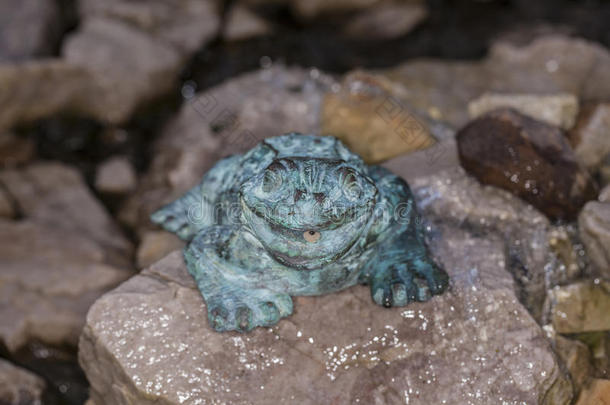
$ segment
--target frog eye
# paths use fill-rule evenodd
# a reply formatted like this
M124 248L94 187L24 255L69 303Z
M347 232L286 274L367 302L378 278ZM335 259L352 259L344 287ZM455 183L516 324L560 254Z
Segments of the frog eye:
M340 174L341 172L341 179L342 189L346 197L350 200L355 200L360 198L362 194L363 190L358 178L357 174L351 170L346 168L342 168Z
M308 230L303 233L303 235L304 239L308 242L310 243L314 243L318 241L319 240L321 236L320 232L312 230Z
M282 184L282 177L280 173L276 171L272 170L268 170L264 173L262 185L262 190L266 193L271 193L278 190Z

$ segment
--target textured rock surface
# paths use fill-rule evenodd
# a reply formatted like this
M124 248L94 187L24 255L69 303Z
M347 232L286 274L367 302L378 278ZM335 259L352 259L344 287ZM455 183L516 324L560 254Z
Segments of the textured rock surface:
M13 405L40 404L42 392L45 387L45 382L40 378L26 370L18 367L0 358L0 403L4 405Z
M460 130L457 135L458 149L462 166L482 182L508 190L527 201L552 218L573 219L586 201L593 199L597 196L597 188L587 171L580 166L568 142L560 130L509 109L499 109L486 114L476 119Z
M610 153L610 103L601 103L586 107L578 119L578 124L570 134L570 138L577 157L588 169L593 170L597 169L603 161Z
M516 110L523 114L533 118L562 128L567 130L573 127L579 110L578 99L572 94L539 95L527 94L515 94L487 93L469 103L468 108L471 117L475 118L495 109L502 108L511 108Z
M419 111L431 114L434 118L444 120L456 128L463 127L469 120L467 108L469 102L487 92L550 94L564 92L574 94L582 101L610 99L610 54L606 48L584 40L558 35L549 35L537 38L524 46L505 42L498 42L491 47L488 57L480 62L451 62L427 59L414 60L383 72L387 77L404 88L402 99L406 104L416 107Z
M99 201L92 195L78 171L68 166L58 163L38 163L22 169L13 169L0 171L0 183L12 198L21 214L32 221L70 232L92 240L104 248L106 259L110 262L125 266L129 263L133 248L131 244L122 234Z
M552 343L555 351L567 368L570 374L573 385L574 391L576 395L587 385L594 374L594 369L591 354L589 348L583 343L577 340L567 338L556 333L551 325L545 325L544 329Z
M368 163L377 163L402 154L429 147L436 142L424 124L417 119L391 92L391 83L381 77L377 77L363 72L356 72L347 76L342 83L339 92L330 92L325 96L321 114L322 126L321 130L323 134L332 134L340 139L353 151L361 156Z
M0 4L0 62L22 60L52 53L55 42L59 37L60 31L58 21L59 15L58 4L52 0L24 0L18 1L2 0Z
M137 180L135 171L131 163L128 158L119 156L107 160L101 163L96 172L95 185L96 190L102 193L113 194L125 194L133 190L137 184Z
M610 283L602 281L582 282L554 288L549 292L546 305L546 317L558 333L575 333L601 331L606 331L610 330L610 290Z
M33 338L49 344L76 344L83 324L86 311L96 298L128 277L132 251L132 247L98 201L91 194L76 170L58 163L41 163L18 170L5 170L0 172L0 184L23 219L16 221L2 220L0 227L0 332L0 341L11 351L16 351Z
M318 114L323 94L334 82L316 70L288 69L278 66L243 75L222 84L194 97L185 103L176 118L169 123L154 146L154 157L149 170L142 178L138 188L121 212L122 221L140 231L151 226L149 218L150 213L179 196L199 181L204 173L220 158L249 149L265 137L280 135L291 131L304 132L319 132L319 121Z
M392 309L373 306L367 287L356 287L337 294L296 298L296 313L271 329L256 329L250 334L216 333L209 328L203 302L184 266L181 253L176 251L100 299L91 310L80 346L80 360L92 384L92 398L98 403L210 403L217 402L246 403L293 402L306 403L402 403L406 402L495 404L501 398L508 403L568 404L572 390L563 378L545 336L518 299L537 303L550 282L557 279L555 259L546 247L550 224L544 216L507 192L480 185L457 168L451 172L414 180L417 201L428 219L434 221L430 235L432 251L448 271L452 280L451 290L427 303Z
M201 46L213 37L218 27L219 19L215 3L211 1L185 0L170 3L162 0L136 3L124 0L113 0L108 2L82 1L79 7L82 19L77 30L64 41L61 58L0 66L0 87L9 89L5 97L0 98L0 128L8 128L16 123L30 121L62 111L66 111L90 116L102 121L117 123L125 121L139 105L169 92L173 87L184 62Z
M595 379L587 389L581 393L575 405L606 405L608 402L608 398L610 398L610 380L602 379Z
M32 140L17 136L11 133L0 133L0 168L6 168L11 167L28 162L35 154L35 146Z
M610 278L610 201L600 202L593 201L586 204L579 215L578 220L580 235L587 252L588 256L598 272L605 277ZM604 192L600 195L603 200L606 194Z

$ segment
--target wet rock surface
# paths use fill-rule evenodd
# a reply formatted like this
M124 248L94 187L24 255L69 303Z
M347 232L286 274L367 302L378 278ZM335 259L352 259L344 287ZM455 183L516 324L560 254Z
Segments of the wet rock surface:
M0 402L4 405L13 405L40 404L42 393L45 387L45 383L42 379L28 371L13 365L5 360L0 359Z
M385 309L372 304L368 287L356 287L340 293L322 296L296 298L296 314L271 329L258 329L247 335L214 332L207 324L204 302L187 272L180 252L173 253L96 302L90 312L80 346L80 360L92 385L92 399L97 403L203 403L221 402L242 403L296 402L303 403L402 403L408 399L431 403L459 401L485 404L499 401L558 404L569 404L571 391L542 332L516 298L512 278L504 268L506 261L502 244L490 238L481 239L454 229L444 229L435 241L434 250L447 269L453 281L451 291L425 304L416 304L405 308Z
M593 282L581 282L560 287L556 287L549 291L546 306L546 317L558 333L575 333L605 331L610 330L610 296L610 283L597 280Z
M457 139L461 165L470 173L483 183L493 185L510 191L527 201L552 218L573 219L586 201L593 199L597 196L597 186L586 170L580 166L569 144L561 131L556 128L530 118L510 109L502 109L490 112L474 120L458 132Z
M586 249L588 256L598 272L606 278L610 278L610 201L605 200L607 192L603 192L600 195L602 202L593 201L586 204L579 215L578 222L581 237Z

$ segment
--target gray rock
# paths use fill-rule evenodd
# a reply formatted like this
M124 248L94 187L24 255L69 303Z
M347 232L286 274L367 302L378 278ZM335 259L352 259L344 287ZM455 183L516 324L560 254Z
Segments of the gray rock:
M610 186L606 186L600 193L598 197L598 200L601 202L606 202L610 203Z
M590 260L600 274L610 279L610 202L599 202L591 201L585 205L578 217L578 222L580 235ZM605 194L601 193L604 199Z
M412 1L410 2L389 2L383 3L369 9L362 11L352 18L348 22L343 29L348 36L361 39L390 39L399 37L406 34L412 30L428 16L428 10L424 2Z
M0 3L0 62L23 60L50 54L60 34L58 3L52 0L23 0L19 1L3 0Z
M119 266L128 267L133 247L113 221L99 201L92 195L78 171L60 163L49 162L33 164L22 169L13 169L0 171L0 183L11 197L20 213L30 220L58 229L62 229L92 240L104 248L106 260Z
M17 221L3 219L0 225L0 331L0 342L13 353L33 339L52 345L76 345L83 325L86 311L96 298L122 281L130 275L132 246L98 201L92 195L76 170L58 163L39 163L20 170L0 170L0 188L7 193L14 208L24 219Z
M610 297L610 283L597 280L593 282L581 282L554 288L549 292L545 306L545 319L552 324L554 329L559 333L576 333L602 331L610 331Z
M466 124L469 120L467 108L469 102L488 92L543 94L570 93L575 95L582 101L610 99L610 54L606 48L585 40L558 35L549 35L540 37L523 46L505 42L498 42L492 46L488 57L480 62L443 61L428 59L410 61L400 66L384 71L385 76L394 81L397 89L402 88L402 100L422 112L430 114L433 118L443 120L458 128Z
M214 1L185 0L170 3L160 0L145 2L133 2L125 0L114 0L105 2L85 1L80 3L81 21L78 29L65 40L61 58L0 66L0 85L9 89L5 97L0 97L0 128L8 128L17 123L30 121L63 111L89 116L105 122L118 123L125 122L139 105L168 93L176 83L181 68L191 55L215 35L219 25L217 5Z
M486 93L475 100L471 101L468 106L469 113L472 118L476 118L488 112L498 108L511 108L516 110L523 114L544 122L560 127L567 130L574 126L579 109L578 99L572 94L559 94L545 95L490 93Z
M101 163L96 172L95 183L95 187L97 191L106 194L123 195L133 190L137 185L137 180L135 170L127 157L120 156L109 158Z
M41 400L42 392L45 388L45 381L28 371L12 364L0 358L0 402L4 405L20 405L29 404L36 405L41 404Z
M227 41L237 41L263 35L268 34L272 31L271 25L265 20L256 14L247 7L239 3L232 6L228 12L223 30L223 39Z
M185 267L180 251L173 253L98 300L90 310L79 348L79 358L91 384L91 395L96 403L154 404L205 403L337 403L404 403L412 400L423 403L450 403L495 404L501 399L509 403L548 404L568 404L573 394L541 330L517 300L511 275L505 269L507 260L503 243L494 237L476 237L453 228L443 228L441 234L433 240L433 251L448 271L453 283L450 291L425 304L415 304L405 308L386 309L372 304L367 287L358 286L340 293L316 297L297 297L295 314L272 328L254 330L251 334L216 333L208 326L204 303Z
M563 263L550 246L550 242L554 236L557 227L551 226L547 218L531 206L509 193L494 187L484 186L465 174L461 168L457 167L435 175L415 178L410 183L414 190L419 209L424 215L442 223L447 223L483 235L494 235L503 241L507 257L506 267L513 275L518 291L518 296L536 319L541 319L546 290L558 284L571 281L580 274L579 269L568 268L569 263ZM399 175L406 174L398 167L393 167Z
M115 286L130 275L126 270L109 265L104 259L106 252L99 244L85 236L69 230L59 229L51 225L27 221L19 222L0 220L0 306L0 341L13 353L33 339L52 345L76 345L89 307L101 294Z
M570 136L577 157L583 165L594 172L602 163L606 157L610 155L610 116L610 103L599 103L585 109L579 118L577 126L571 131Z
M304 132L319 132L319 111L323 94L335 81L315 70L290 69L279 66L272 67L240 76L193 97L185 103L176 117L165 127L153 148L153 158L149 171L142 177L138 187L121 211L120 217L123 222L141 232L150 227L149 215L161 206L175 199L199 181L201 177L217 160L230 154L247 150L264 138L293 131Z

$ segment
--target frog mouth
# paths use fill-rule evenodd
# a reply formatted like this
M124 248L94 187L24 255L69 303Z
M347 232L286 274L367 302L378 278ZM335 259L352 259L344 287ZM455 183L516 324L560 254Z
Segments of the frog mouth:
M298 269L311 270L319 268L345 255L357 239L361 235L368 218L361 218L341 224L332 224L328 227L317 226L292 228L284 226L272 218L260 214L254 209L249 207L242 198L242 211L246 222L259 241L274 258L284 265ZM311 238L307 236L316 236Z

